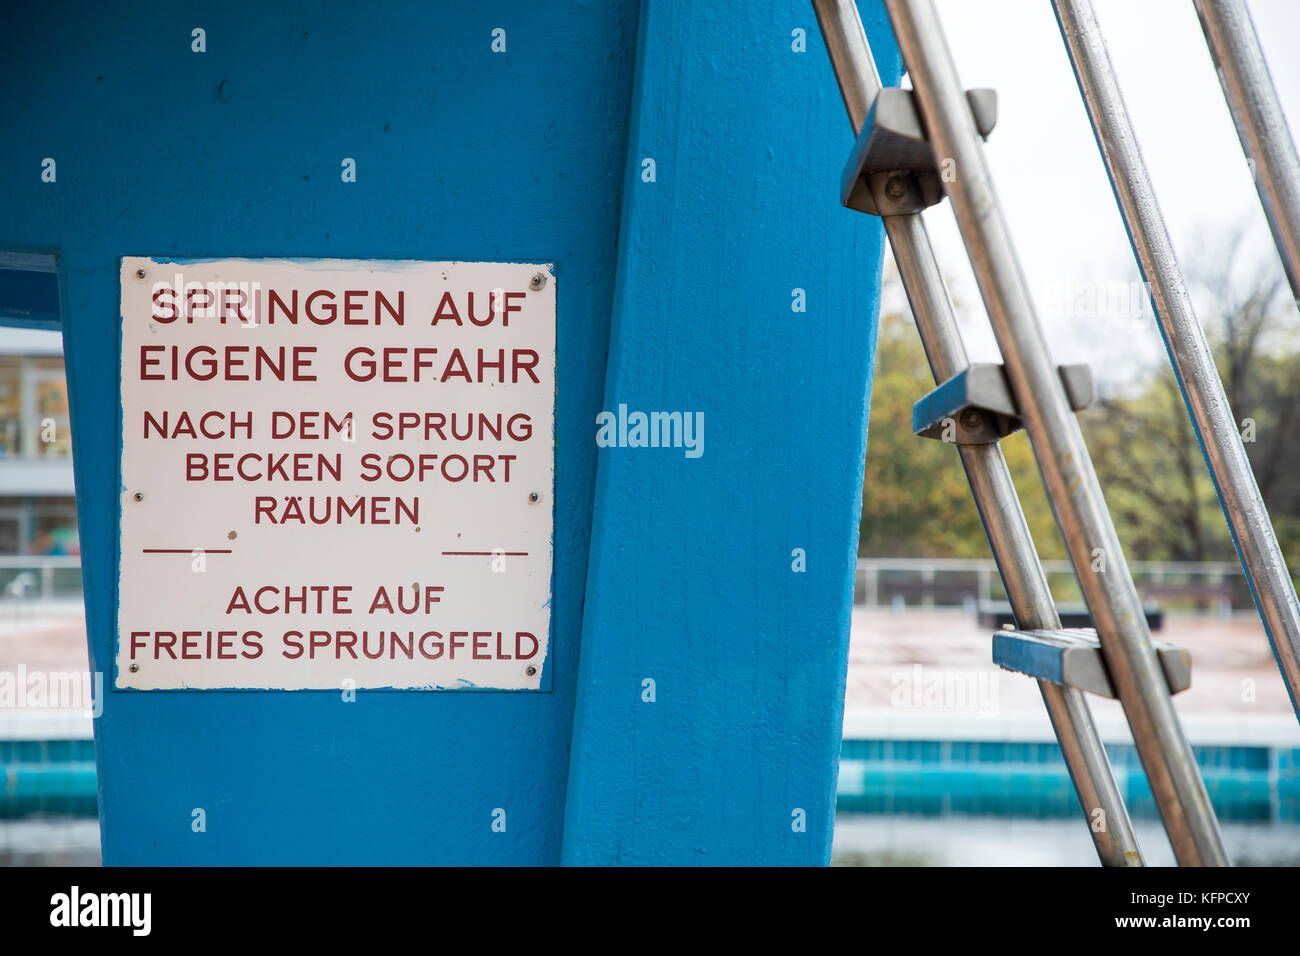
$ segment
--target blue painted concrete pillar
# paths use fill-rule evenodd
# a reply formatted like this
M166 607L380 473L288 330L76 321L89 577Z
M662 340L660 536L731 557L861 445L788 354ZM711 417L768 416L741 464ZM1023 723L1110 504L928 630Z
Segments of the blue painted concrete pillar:
M26 6L0 34L0 249L58 248L92 668L112 674L115 620L118 417L119 256L410 258L555 262L559 285L556 520L551 693L372 692L344 704L339 692L108 692L96 733L104 857L106 863L556 863L560 857L564 791L585 578L595 451L590 425L601 404L637 20L635 2L538 4L516 0L486 8L397 0L368 4L273 5L247 0L223 4L139 3L120 8L59 2ZM508 811L507 833L490 829L495 808ZM341 161L356 159L356 183L342 182ZM206 30L206 53L192 52L192 29ZM206 810L206 833L190 829L195 808ZM44 158L56 160L56 181L41 180ZM496 28L506 30L506 52L491 51Z
M838 207L838 179L853 138L811 9L806 3L745 4L723 15L712 4L648 1L643 5L636 95L623 197L619 268L604 408L678 411L703 417L703 453L694 458L674 449L607 447L600 452L565 830L565 861L578 864L823 863L829 859L882 250L880 221ZM897 80L900 65L881 12L872 6L863 16L886 84Z

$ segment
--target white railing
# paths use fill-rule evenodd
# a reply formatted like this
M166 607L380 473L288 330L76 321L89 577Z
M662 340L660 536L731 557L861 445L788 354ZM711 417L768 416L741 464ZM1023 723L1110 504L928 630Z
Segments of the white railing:
M971 606L1006 600L996 565L992 559L964 558L859 557L858 561L854 603L871 607L917 604L923 607ZM1234 562L1130 561L1128 566L1144 595L1159 603L1180 598L1190 598L1195 609L1223 614L1251 606L1241 566ZM59 596L78 596L80 586L59 588L56 571L80 569L80 556L0 555L0 598L6 600L49 600ZM1067 560L1046 560L1041 563L1054 584L1064 584L1062 598L1067 600L1072 587L1073 568Z
M1006 600L996 565L992 559L960 558L896 558L860 557L858 561L854 603L869 606L973 607ZM1203 613L1231 614L1240 605L1242 609L1253 606L1241 566L1234 562L1132 561L1128 563L1142 596L1152 602ZM1045 560L1041 562L1059 599L1067 603L1078 594L1071 563L1066 560Z
M74 585L60 588L55 573L60 570L79 570L81 566L80 556L16 555L0 555L0 599L7 603L35 600L51 600L58 596L80 597L80 577Z

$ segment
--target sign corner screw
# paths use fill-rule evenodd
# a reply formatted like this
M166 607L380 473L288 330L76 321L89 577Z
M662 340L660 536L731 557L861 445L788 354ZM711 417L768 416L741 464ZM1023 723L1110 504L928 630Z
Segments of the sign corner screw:
M532 290L537 291L545 287L547 280L546 273L538 272L532 278L529 285Z

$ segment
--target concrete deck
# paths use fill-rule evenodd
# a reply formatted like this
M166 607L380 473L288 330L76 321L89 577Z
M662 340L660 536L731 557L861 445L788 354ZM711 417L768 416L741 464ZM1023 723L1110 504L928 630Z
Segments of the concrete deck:
M854 608L846 698L845 731L847 737L882 739L958 739L1047 740L1053 737L1034 681L1000 669L991 662L991 631L980 627L974 614L956 610L909 609L902 611ZM1300 745L1300 731L1261 624L1245 614L1232 618L1168 615L1158 638L1187 647L1192 654L1192 686L1174 700L1193 743ZM75 604L0 614L0 671L84 672L88 668L84 616ZM84 715L25 712L0 706L0 737L43 736L57 726L61 735L89 736L89 719ZM1127 741L1126 726L1117 702L1091 697L1094 714L1106 740Z
M980 627L973 612L914 609L903 610L854 608L846 698L845 736L858 738L947 739L1052 739L1052 733L1035 683L1030 678L1002 670L991 662L991 631ZM1300 745L1300 730L1260 621L1242 614L1232 618L1167 615L1158 639L1189 648L1192 660L1192 686L1173 700L1193 743ZM1090 696L1093 713L1106 740L1127 741L1127 731L1118 702Z

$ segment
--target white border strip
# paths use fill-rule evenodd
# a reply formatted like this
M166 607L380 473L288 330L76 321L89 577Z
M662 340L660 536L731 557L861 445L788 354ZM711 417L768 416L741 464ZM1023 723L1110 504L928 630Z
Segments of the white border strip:
M90 710L58 709L45 710L25 708L21 709L0 709L0 740L12 741L19 740L83 740L93 738L93 724Z
M956 719L950 714L900 714L894 711L857 709L846 711L843 726L843 739L1035 742L1052 742L1056 739L1047 716L999 717ZM1300 748L1300 725L1291 715L1245 716L1235 714L1188 715L1181 720L1190 743L1207 746L1252 746ZM1099 716L1095 718L1102 741L1109 743L1131 743L1131 735L1123 718Z

